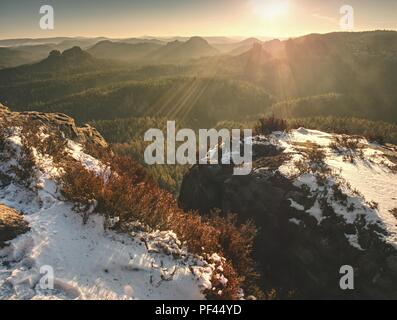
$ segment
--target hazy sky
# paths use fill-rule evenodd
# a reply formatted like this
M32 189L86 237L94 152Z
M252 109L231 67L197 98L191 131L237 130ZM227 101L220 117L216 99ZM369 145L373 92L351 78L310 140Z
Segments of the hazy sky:
M397 29L397 0L235 0L46 0L0 0L0 38L71 36L93 36L126 37L149 35L164 36L187 36L198 35L207 36L211 35L224 36L257 36L290 37L316 32L321 33L341 30L339 26L340 15L339 10L342 5L349 4L355 9L355 30ZM55 30L41 30L39 26L39 7L45 4L53 5L55 12Z

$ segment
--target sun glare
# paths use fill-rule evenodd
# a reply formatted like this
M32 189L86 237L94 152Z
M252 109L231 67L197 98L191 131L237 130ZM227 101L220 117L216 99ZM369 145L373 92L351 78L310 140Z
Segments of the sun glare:
M252 5L254 13L268 20L275 19L283 16L287 14L288 13L289 5L289 1L287 0L252 0Z

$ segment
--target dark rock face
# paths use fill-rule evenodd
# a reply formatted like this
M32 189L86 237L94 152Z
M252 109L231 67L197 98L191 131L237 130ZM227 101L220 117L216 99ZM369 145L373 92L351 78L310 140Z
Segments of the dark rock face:
M5 242L9 241L15 238L19 235L26 233L30 229L27 222L23 218L19 213L12 209L0 204L0 249L6 245Z
M0 119L3 118L8 121L21 120L32 122L38 126L45 126L53 130L62 132L65 136L67 138L83 144L93 144L105 148L109 145L100 134L97 130L88 124L83 127L77 127L74 119L64 114L58 113L23 112L12 112L6 107L0 104Z
M312 207L315 200L311 198L305 190L294 186L292 182L273 169L280 164L280 152L269 152L269 148L256 153L255 161L262 169L253 171L249 176L233 176L232 167L223 165L194 165L185 176L181 187L179 201L181 207L186 210L196 209L205 215L213 208L218 208L225 213L232 212L237 213L240 221L253 220L259 229L259 234L256 240L254 254L263 278L263 290L276 289L281 298L332 299L357 299L361 298L378 299L397 299L397 250L380 239L379 234L380 230L375 226L368 228L358 222L353 225L348 224L325 203L321 204L324 219L319 224L313 216L291 207L291 199L304 204L306 210ZM340 290L340 268L344 265L351 265L355 272L355 290ZM357 232L360 237L360 244L364 250L360 250L350 244L345 235ZM290 221L298 216L301 222L299 225Z

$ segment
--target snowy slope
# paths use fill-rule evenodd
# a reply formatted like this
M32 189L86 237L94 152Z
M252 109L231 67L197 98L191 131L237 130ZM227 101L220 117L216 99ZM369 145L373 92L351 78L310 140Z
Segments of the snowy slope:
M211 288L210 280L215 266L198 257L192 256L184 249L174 233L170 231L146 233L141 231L130 234L121 234L104 229L104 218L99 215L92 215L87 224L83 225L81 216L73 211L73 204L61 200L55 178L60 172L52 163L50 156L36 154L37 178L35 187L31 190L13 182L0 190L0 202L23 213L32 230L11 241L8 247L0 251L0 299L204 299L203 290ZM67 147L71 155L82 162L88 169L96 171L105 170L99 161L84 153L82 147L70 140ZM47 290L42 284L46 266L50 266L54 273L54 290ZM7 140L16 151L22 146L18 129ZM15 158L1 164L0 171L7 172L11 164L15 164ZM175 258L165 252L177 253L180 258ZM220 260L214 253L213 260Z
M386 154L391 153L397 158L397 146L392 151L374 143L370 143L362 137L352 137L344 136L350 139L357 140L358 146L356 150L341 147L338 152L331 148L331 144L335 143L335 139L343 137L342 135L332 134L315 130L300 128L289 132L275 132L268 136L257 136L245 138L244 144L273 146L290 156L289 160L283 163L278 170L283 175L294 180L294 185L298 187L308 186L314 195L329 192L328 201L336 213L343 217L348 224L353 224L360 216L364 216L368 224L375 224L387 232L387 236L381 235L387 242L397 247L397 217L390 211L397 210L397 165L389 160ZM297 161L308 162L305 156L305 150L317 146L325 155L324 161L330 170L327 175L327 187L317 184L317 172L300 174L296 164ZM305 210L302 205L290 199L291 207L311 215L320 223L324 217L318 201L315 202L312 208ZM332 187L341 184L344 192L348 197L347 204L342 205L333 199ZM212 161L217 161L217 146L209 150L207 157ZM360 248L355 235L346 235L352 246ZM222 153L222 162L227 164L232 153L228 151ZM268 168L253 167L255 171L267 170ZM290 222L299 224L299 219L293 218ZM350 210L349 207L355 207L355 210Z
M290 176L296 173L295 161L302 159L302 143L310 142L320 147L325 152L325 162L332 171L329 175L329 183L340 182L344 184L344 192L349 195L348 202L356 204L356 210L350 212L344 207L333 204L335 211L344 217L348 223L353 223L358 214L364 214L368 223L379 223L387 232L386 241L397 246L397 218L390 212L397 207L397 171L392 169L397 165L393 163L385 156L390 150L358 137L359 145L358 150L350 150L342 147L339 153L330 147L337 137L341 136L318 131L301 128L288 133L273 133L272 142L285 149L284 153L292 154L291 160L281 166L280 170L285 176ZM313 190L320 189L313 174L305 174L297 177L296 185L305 184ZM314 207L308 213L315 215L320 221L322 213L318 208ZM368 203L371 208L358 206L363 202ZM353 158L346 159L346 154Z
M270 283L269 288L278 288L283 300L291 298L290 292L295 292L298 299L397 299L397 263L397 147L392 145L379 145L371 143L361 137L333 134L301 128L296 130L254 136L245 139L243 143L252 145L252 172L246 176L235 176L230 165L230 151L222 146L213 148L207 155L210 161L219 159L217 152L222 148L222 159L225 165L193 166L185 176L181 188L179 201L185 209L207 211L216 205L224 212L234 212L242 219L252 219L260 230L254 244L254 252L262 274L266 274L265 284ZM339 276L342 266L350 266L354 274L354 290L341 290Z

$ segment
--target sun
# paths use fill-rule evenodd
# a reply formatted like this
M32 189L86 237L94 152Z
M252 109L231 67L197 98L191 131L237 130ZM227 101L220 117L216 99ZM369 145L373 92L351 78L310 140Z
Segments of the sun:
M262 17L267 20L270 20L279 18L287 14L289 10L289 1L287 0L251 0L251 2L254 13Z

